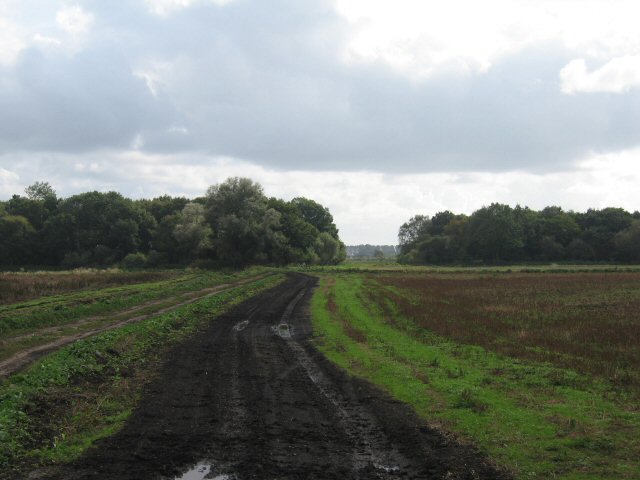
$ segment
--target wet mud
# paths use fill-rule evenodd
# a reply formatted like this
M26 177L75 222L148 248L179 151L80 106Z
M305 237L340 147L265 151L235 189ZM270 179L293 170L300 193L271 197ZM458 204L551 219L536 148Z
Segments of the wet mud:
M290 274L285 282L241 304L212 322L207 330L176 347L168 355L161 374L146 387L140 403L120 433L99 442L74 464L40 478L79 480L99 478L103 480L307 479L507 479L507 475L494 469L487 460L470 446L460 444L427 426L410 408L394 400L369 383L349 376L329 362L312 346L308 305L317 279L299 274Z

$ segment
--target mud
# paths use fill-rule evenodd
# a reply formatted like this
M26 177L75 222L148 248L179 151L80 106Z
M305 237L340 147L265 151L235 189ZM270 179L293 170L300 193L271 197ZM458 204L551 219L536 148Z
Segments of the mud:
M408 408L366 382L350 377L327 361L312 345L308 304L316 281L311 277L292 273L284 283L245 302L215 320L205 332L174 348L169 354L158 378L147 386L138 407L120 432L99 442L73 465L39 478L76 480L99 478L103 480L222 479L500 479L508 477L493 468L487 460L471 447L459 444L429 427Z

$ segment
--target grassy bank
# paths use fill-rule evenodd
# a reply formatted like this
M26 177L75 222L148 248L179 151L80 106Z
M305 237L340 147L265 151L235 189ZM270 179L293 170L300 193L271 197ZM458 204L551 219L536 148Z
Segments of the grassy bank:
M10 377L0 385L0 478L15 478L21 473L38 466L68 462L77 457L97 439L110 435L121 427L139 398L142 387L154 375L167 348L211 322L215 317L232 306L281 281L283 275L274 275L204 299L166 314L161 315L77 342L46 357L21 374Z
M325 275L313 299L312 310L318 346L330 359L342 367L379 385L401 401L411 404L421 416L440 428L457 433L461 438L471 440L499 464L513 471L518 478L558 478L567 479L636 478L640 469L640 420L637 385L608 381L606 376L592 374L588 368L582 370L502 353L490 344L481 345L470 336L464 341L440 333L423 319L432 313L424 291L360 275ZM522 306L537 313L538 329L555 323L556 318L532 304ZM475 304L460 305L469 318L482 314ZM591 345L594 350L607 348L607 335L600 335L601 343ZM504 335L497 344L518 343L518 337ZM443 297L439 291L439 300L454 305L459 300L453 295ZM455 322L455 318L445 315L436 318L439 323ZM637 375L636 365L626 368L631 375ZM501 312L496 318L509 318L509 312ZM597 301L596 293L590 292L591 301ZM411 308L402 308L401 297ZM484 331L491 327L480 323Z

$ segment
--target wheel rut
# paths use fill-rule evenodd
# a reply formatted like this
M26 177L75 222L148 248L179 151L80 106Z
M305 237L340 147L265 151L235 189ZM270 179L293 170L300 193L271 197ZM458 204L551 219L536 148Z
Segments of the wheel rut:
M208 329L173 349L168 355L160 376L148 385L138 406L120 432L99 442L74 464L44 477L52 479L87 479L91 478L131 480L278 479L395 479L399 478L452 479L495 479L508 477L496 470L473 448L461 445L432 430L409 409L366 382L351 377L326 360L313 346L308 306L317 279L302 274L290 274L285 282L247 301L214 320Z

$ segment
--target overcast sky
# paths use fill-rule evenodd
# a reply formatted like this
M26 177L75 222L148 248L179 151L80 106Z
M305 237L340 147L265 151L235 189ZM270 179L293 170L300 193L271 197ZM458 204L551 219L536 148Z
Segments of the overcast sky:
M248 176L263 184L267 194L288 199L305 195L330 207L345 243L395 243L399 225L415 213L431 214L444 209L467 213L494 201L540 208L551 204L577 210L608 205L640 210L640 1L534 0L428 2L421 0L116 0L110 1L0 0L0 199L6 199L37 180L48 180L62 197L88 190L115 190L136 198L168 194L196 196L231 175Z

